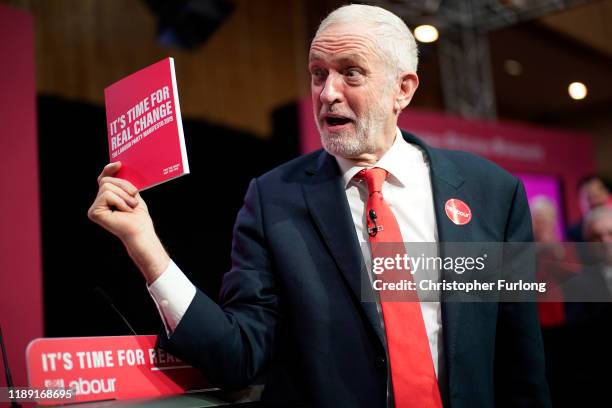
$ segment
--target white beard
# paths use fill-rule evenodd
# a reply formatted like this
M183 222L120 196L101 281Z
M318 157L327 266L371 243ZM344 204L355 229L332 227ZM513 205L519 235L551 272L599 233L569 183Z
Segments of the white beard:
M385 121L389 114L381 102L389 99L386 92L373 108L368 111L368 115L363 118L357 118L353 123L356 128L343 131L331 133L322 128L320 123L315 114L315 121L321 137L321 142L323 147L329 154L346 158L353 158L365 154L371 154L376 152L377 146L376 141L383 134L385 126Z

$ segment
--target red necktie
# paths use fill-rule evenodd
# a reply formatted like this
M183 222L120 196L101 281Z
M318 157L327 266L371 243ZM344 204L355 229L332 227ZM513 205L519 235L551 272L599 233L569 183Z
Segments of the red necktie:
M389 301L384 299L395 299L395 294L381 292L381 299L389 356L395 403L396 408L416 407L421 408L442 408L442 403L420 304L415 292L404 294L401 301ZM366 180L369 193L366 210L366 217L372 254L372 258L403 256L405 252L404 242L397 220L382 195L382 185L388 174L383 168L371 168L360 172L358 176ZM412 281L412 275L407 270L395 271L386 270L381 275L373 277L387 281L393 276ZM398 278L391 280L398 283Z

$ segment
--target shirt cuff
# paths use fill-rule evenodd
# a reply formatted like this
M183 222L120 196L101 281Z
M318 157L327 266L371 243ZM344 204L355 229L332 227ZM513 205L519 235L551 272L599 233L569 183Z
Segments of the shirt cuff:
M150 285L148 285L148 290L153 299L162 318L168 337L175 330L196 294L196 288L172 260L166 270Z

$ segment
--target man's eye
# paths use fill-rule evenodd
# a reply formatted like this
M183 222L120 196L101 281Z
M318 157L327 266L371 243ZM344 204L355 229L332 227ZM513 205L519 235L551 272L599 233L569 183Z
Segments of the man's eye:
M354 68L349 68L351 69L347 69L345 75L350 78L354 78L360 76L361 74L361 73L358 69Z
M311 72L311 76L314 78L320 78L324 77L324 74L323 70L319 69L313 69Z

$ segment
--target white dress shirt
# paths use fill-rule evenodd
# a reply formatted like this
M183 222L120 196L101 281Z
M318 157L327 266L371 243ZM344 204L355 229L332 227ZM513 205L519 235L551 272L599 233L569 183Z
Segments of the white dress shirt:
M382 186L382 194L397 219L403 239L408 242L437 242L437 233L429 166L425 153L419 148L406 142L398 128L397 135L392 146L373 167L381 167L390 174ZM196 292L195 287L178 267L171 261L165 272L147 288L154 300L161 315L168 335L175 330L194 297ZM353 178L363 167L354 166L352 162L336 156L344 182L347 197L357 236L363 248L367 248L368 236L366 228L365 210L368 194L366 184ZM435 370L438 376L440 364L443 360L441 309L439 302L422 302L421 307Z
M397 128L397 134L393 145L373 167L380 167L390 173L382 186L382 195L396 217L404 242L421 242L430 243L437 242L437 232L432 189L431 184L429 166L425 152L419 148L406 142L401 135L401 131ZM347 197L357 236L365 253L370 239L366 227L365 209L368 197L367 183L354 177L363 167L356 166L350 161L340 157L336 157L344 182ZM442 334L441 307L439 302L421 302L421 308L436 374L438 376L443 351ZM439 280L439 275L427 277L435 282ZM370 255L368 249L364 256L365 260L369 260Z
M175 330L196 294L196 288L174 262L170 260L170 263L166 270L148 287L149 292L153 299L162 318L168 336Z

